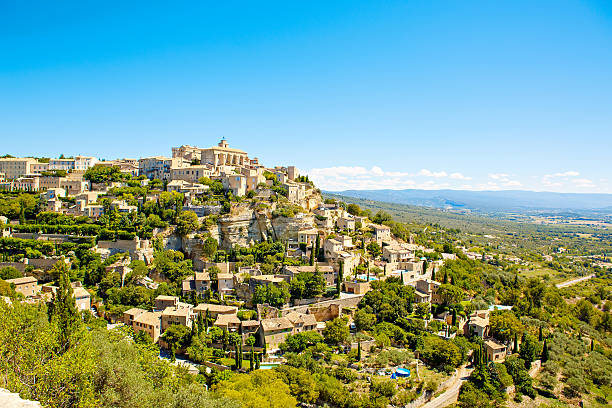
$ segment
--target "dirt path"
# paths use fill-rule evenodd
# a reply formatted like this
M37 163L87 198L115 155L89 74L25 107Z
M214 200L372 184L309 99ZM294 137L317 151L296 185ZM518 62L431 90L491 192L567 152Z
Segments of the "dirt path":
M593 275L590 275L574 279L554 285L558 288L562 288L566 287L585 281L595 277L595 274L591 274Z
M459 391L462 385L469 377L473 369L468 369L465 365L459 368L459 373L449 388L437 397L424 404L419 408L441 408L447 406L456 402L458 397Z

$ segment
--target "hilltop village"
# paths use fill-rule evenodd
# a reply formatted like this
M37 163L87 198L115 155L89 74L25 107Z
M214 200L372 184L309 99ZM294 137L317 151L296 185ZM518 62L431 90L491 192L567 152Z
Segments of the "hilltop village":
M294 166L267 167L244 151L231 148L225 139L209 149L183 145L172 149L172 157L105 160L82 156L54 158L0 158L0 231L0 289L6 314L25 304L48 308L50 317L59 310L73 310L87 327L101 327L110 333L118 330L135 344L153 346L157 357L183 368L226 397L241 374L262 375L258 369L275 369L265 374L287 386L287 406L318 403L341 407L380 406L423 406L444 391L442 407L456 400L461 384L472 370L500 370L490 379L501 402L507 392L535 397L531 381L548 357L547 336L552 336L552 327L542 322L564 301L560 297L542 297L547 289L541 281L524 279L504 261L520 265L523 260L472 252L461 242L420 241L386 213L363 210L354 204L323 198L319 189ZM463 407L482 399L484 391L470 381L461 388ZM599 330L610 330L610 313L593 311ZM31 393L31 398L44 400L44 394ZM549 392L561 390L555 380ZM565 395L570 400L579 396L569 391ZM590 333L592 351L596 336ZM294 379L299 374L311 379Z
M12 224L5 218L3 236L57 244L86 240L89 234L98 238L91 250L101 255L102 261L115 260L104 271L118 275L124 285L126 277L133 277L133 261L140 261L154 273L134 280L136 286L158 288L160 283L177 283L177 294L156 296L152 310L131 307L120 316L108 316L131 326L136 333L143 330L157 343L169 325L178 324L191 328L200 315L207 316L213 326L247 337L256 335L257 345L273 353L284 340L284 334L312 330L322 332L326 321L342 316L342 306L353 308L370 288L370 282L397 276L403 283L415 287L416 303L440 302L436 292L441 284L432 279L432 273L443 264L443 260L427 263L422 255L433 250L394 238L389 227L358 214L339 202L324 203L319 190L293 166L267 168L241 150L230 148L224 139L213 148L183 146L172 148L172 157L154 157L100 161L92 156L43 160L31 158L0 158L0 190L38 192L42 209L37 218L46 222L33 224ZM9 281L29 300L48 299L55 287L44 284L50 279L49 271L57 261L71 265L70 258L59 255L1 263L31 273ZM178 281L157 268L155 245L192 263L191 272ZM96 311L105 304L74 282L78 309ZM279 262L258 262L253 255L242 255L243 250L258 245L282 257ZM237 316L241 307L257 310L257 320L241 320ZM280 294L273 299L259 294L269 287L277 288ZM75 220L66 233L62 233L61 219ZM307 287L298 295L293 288L303 277ZM188 303L194 299L212 301L216 303ZM161 208L161 217L156 215L153 207ZM446 258L454 258L453 254L442 254Z

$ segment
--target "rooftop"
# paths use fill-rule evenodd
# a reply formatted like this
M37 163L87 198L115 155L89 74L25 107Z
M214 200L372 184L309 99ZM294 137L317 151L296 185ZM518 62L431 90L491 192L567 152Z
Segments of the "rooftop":
M266 331L283 330L288 329L292 329L293 325L289 319L283 317L277 318L265 319L261 320L261 325L263 330Z
M484 345L489 348L493 350L497 350L506 349L506 346L503 344L491 338L484 341Z
M144 312L134 319L134 322L140 323L144 324L157 326L160 322L161 312Z
M6 280L6 282L16 284L14 285L19 285L29 283L36 283L37 279L33 277L29 276L25 277L23 277L11 279Z
M194 311L199 312L203 312L207 310L211 312L217 312L221 313L228 312L235 312L237 313L238 308L234 306L219 305L215 304L210 304L202 303L197 305L194 309Z

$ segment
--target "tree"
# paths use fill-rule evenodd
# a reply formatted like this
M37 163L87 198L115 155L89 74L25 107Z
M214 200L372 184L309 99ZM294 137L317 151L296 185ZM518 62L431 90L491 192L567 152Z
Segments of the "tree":
M510 311L493 311L490 315L489 323L491 332L491 335L505 342L508 342L516 336L524 332L524 327L515 315Z
M429 317L430 313L430 304L427 302L417 303L415 310L415 315L423 319L425 319Z
M131 175L122 173L119 166L105 166L100 164L96 164L88 169L82 177L92 183L104 183L117 182L117 181L129 179Z
M288 284L283 282L279 285L275 285L271 284L267 285L260 285L255 288L253 299L253 304L268 304L274 307L281 307L288 302L291 296L290 295Z
M526 335L524 332L520 347L519 356L524 360L525 366L528 370L535 358L540 354L539 344L534 336L530 335Z
M342 284L344 280L344 274L343 272L344 264L341 260L339 263L339 267L337 281L336 289L337 291L337 297L340 297L341 290L342 288Z
M320 236L321 235L317 234L315 244L315 256L319 262L320 260L321 262L321 253L320 240Z
M366 246L367 250L373 258L378 258L382 253L380 245L376 242L372 241Z
M463 291L458 287L451 284L442 284L438 289L438 294L440 298L446 305L451 304L457 303L463 299Z
M357 361L361 361L362 356L361 355L361 341L358 342L357 357Z
M342 317L327 322L325 327L323 331L323 335L326 342L327 343L333 346L337 346L346 342L350 334L348 326L348 318Z
M514 337L513 353L517 353L519 349L518 344L518 333L516 333L515 332Z
M538 341L540 341L540 343L543 339L543 333L542 326L539 327Z
M177 350L186 349L190 344L191 332L189 328L185 326L181 325L173 324L168 327L164 332L161 338L168 344L171 349Z
M358 216L361 214L361 210L359 206L356 204L348 204L347 208L347 212L352 215L357 216Z
M214 256L218 249L218 241L211 237L207 237L204 241L202 248L202 252L204 256L208 259L210 259Z
M444 340L438 337L425 337L422 353L423 359L433 366L448 369L460 366L462 360L462 355L457 345L450 341Z
M376 323L376 315L371 313L366 312L364 309L360 309L355 312L354 319L355 326L358 331L371 330Z
M311 248L311 252L310 256L309 265L312 266L314 265L315 257L315 244L313 243Z
M7 266L0 269L0 279L5 280L18 278L23 276L23 275L20 271L15 268L11 266Z
M549 359L549 353L546 339L545 338L542 350L541 358L541 362L544 363L548 361Z
M198 218L195 212L191 211L184 211L178 216L177 221L177 231L179 234L184 236L196 231L199 226Z
M72 287L69 280L67 266L64 262L61 261L56 263L52 269L52 275L58 276L58 287L52 296L52 300L49 306L48 311L49 321L57 328L59 345L61 351L66 351L71 345L73 341L73 337L81 326L81 320L76 305Z
M373 222L377 224L382 224L385 222L393 221L391 215L381 210L376 213L376 214L372 219Z
M299 402L306 404L315 404L319 396L318 385L319 385L312 374L307 370L303 368L298 368L287 365L281 365L275 370L277 374L290 388L292 395L297 398Z
M325 279L316 266L314 272L303 272L296 275L290 283L290 289L291 297L295 299L313 298L321 295L325 291L326 283Z
M300 353L308 348L316 345L325 341L322 335L314 331L306 331L304 332L297 333L294 335L288 335L284 343L281 343L280 348L283 352L291 352Z
M222 381L214 387L219 395L238 401L243 408L258 408L262 407L279 408L292 408L297 405L297 401L291 394L289 386L283 382L273 370L258 370L249 374L238 374L233 376L228 380Z

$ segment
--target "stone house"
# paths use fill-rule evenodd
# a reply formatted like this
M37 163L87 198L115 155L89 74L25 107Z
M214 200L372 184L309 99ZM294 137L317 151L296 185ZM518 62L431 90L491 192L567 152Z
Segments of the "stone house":
M229 306L223 305L202 303L197 305L194 309L194 313L200 314L204 316L207 310L211 318L216 319L220 315L232 315L237 316L238 308L234 306Z
M162 334L170 325L180 325L185 326L191 328L192 324L194 320L195 314L190 304L188 307L166 307L163 311L161 315L161 326Z
M154 311L162 311L169 307L175 308L178 307L179 301L178 296L159 295L155 298L154 303Z
M355 219L351 217L341 217L337 219L336 224L339 229L342 230L354 231L355 229Z
M241 326L241 322L237 315L231 314L219 314L214 322L214 326L224 329L230 332L238 332Z
M316 330L317 326L317 321L314 315L296 312L297 311L293 311L283 317L287 319L292 323L293 327L293 334L300 333L300 332Z
M155 344L157 343L161 334L161 312L144 312L133 319L132 327L135 334L141 331L145 331Z
M373 236L377 243L382 244L382 242L391 240L391 232L390 227L384 225L372 224L370 225L373 230Z
M128 326L132 326L135 319L142 314L146 312L146 310L134 307L129 309L123 313L123 318L122 320L124 324Z
M262 319L260 323L260 327L257 333L258 340L260 345L264 345L265 344L268 350L277 350L282 342L283 343L288 335L292 334L293 326L290 320L284 317L278 318Z
M507 352L507 346L499 342L492 338L491 338L484 341L484 347L487 357L488 361L495 362L499 362L504 360L506 356Z
M31 297L37 294L40 289L37 283L38 283L37 279L33 277L29 276L28 277L24 277L5 280L10 284L15 285L15 292L20 293L25 297Z

